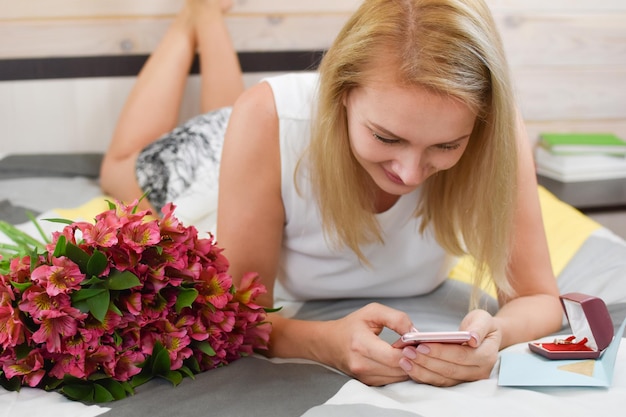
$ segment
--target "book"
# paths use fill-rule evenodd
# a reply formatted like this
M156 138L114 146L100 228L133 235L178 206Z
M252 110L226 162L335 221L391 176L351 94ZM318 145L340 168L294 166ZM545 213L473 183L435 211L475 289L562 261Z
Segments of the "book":
M557 154L611 154L626 155L626 141L619 137L611 133L544 133L540 135L539 144L550 152Z
M538 174L563 182L574 182L626 178L626 157L617 155L587 154L588 155L580 154L566 155L554 154L541 147L537 147L535 151L535 156L536 170Z

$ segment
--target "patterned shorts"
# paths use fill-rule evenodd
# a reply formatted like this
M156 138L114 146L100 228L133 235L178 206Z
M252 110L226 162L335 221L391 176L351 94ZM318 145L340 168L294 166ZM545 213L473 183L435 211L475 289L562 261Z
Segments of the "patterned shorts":
M164 204L174 201L192 186L201 188L205 186L209 188L217 187L223 141L225 132L232 108L226 107L193 118L160 138L143 149L137 158L135 170L139 185L146 194L148 200L159 213Z

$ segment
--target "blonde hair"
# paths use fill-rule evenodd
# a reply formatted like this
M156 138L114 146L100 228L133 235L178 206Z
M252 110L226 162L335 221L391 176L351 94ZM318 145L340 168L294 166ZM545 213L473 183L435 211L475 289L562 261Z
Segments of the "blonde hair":
M320 64L319 102L309 152L312 187L318 199L325 232L334 242L351 248L363 262L368 263L359 247L364 244L385 240L373 212L373 182L355 159L350 149L345 108L342 100L347 92L366 83L368 75L377 70L374 65L379 54L393 55L397 64L395 77L403 84L421 86L433 92L459 99L478 115L466 151L455 166L430 177L424 182L421 202L416 209L416 215L422 216L421 233L432 224L435 237L446 251L456 256L468 253L474 257L478 268L474 281L476 289L489 273L500 292L508 295L512 292L506 272L511 244L512 224L517 182L516 113L508 69L501 42L489 10L482 0L365 0L340 33Z

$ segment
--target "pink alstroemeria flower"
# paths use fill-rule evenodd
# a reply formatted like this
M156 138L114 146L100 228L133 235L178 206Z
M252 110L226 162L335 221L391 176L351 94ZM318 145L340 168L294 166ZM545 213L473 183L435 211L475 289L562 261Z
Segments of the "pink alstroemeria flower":
M115 364L115 350L112 346L109 345L105 346L99 346L93 351L85 353L85 374L90 375L100 370L111 376L114 374Z
M232 280L231 276L225 273L216 273L215 268L208 268L200 274L199 280L203 284L195 286L199 292L199 297L201 297L207 302L213 305L217 309L221 309L225 307L228 302L232 299L232 294L229 292L232 285Z
M234 298L250 308L257 309L261 309L261 306L253 303L252 300L256 299L258 296L267 293L266 289L260 282L260 278L258 273L244 273Z
M49 375L58 379L63 379L67 374L79 378L84 378L89 375L85 372L85 356L83 351L83 354L74 354L62 353L53 355L54 361L54 365L49 372Z
M118 243L117 230L114 226L105 224L104 222L98 222L95 224L85 222L76 223L77 228L82 231L82 236L86 244L91 246L96 245L107 248L115 245Z
M50 254L54 253L55 248L58 241L61 236L64 236L68 243L76 244L75 231L75 227L69 225L65 227L61 232L56 231L52 233L52 238L51 243L45 246L47 250Z
M42 286L37 285L33 285L26 290L22 296L22 300L19 305L19 309L24 312L29 314L34 319L39 319L43 311L54 309L65 308L71 307L71 302L69 294L61 293L55 296L50 296Z
M125 351L119 355L113 374L114 379L121 381L126 381L141 372L141 369L138 365L145 361L146 357L145 355L138 351Z
M15 294L10 283L4 281L2 276L0 276L0 306L11 305L15 299Z
M85 275L82 273L77 265L66 257L52 258L52 266L42 265L34 269L31 274L32 281L40 284L46 288L46 292L51 296L55 296L61 293L66 293L80 289L80 283L85 279Z
M14 347L24 342L25 338L25 328L19 316L19 311L14 309L10 304L6 305L0 306L0 345L2 349L6 349L10 347Z
M29 281L31 272L30 268L31 262L31 256L25 256L23 257L18 257L11 259L10 264L10 274L7 281L11 281L19 283L24 283ZM34 260L37 262L37 259Z
M192 351L188 346L190 343L190 339L185 329L177 329L170 325L167 330L171 330L163 334L161 342L168 352L170 357L171 365L172 370L178 369L183 365L183 361L192 355Z
M146 223L141 221L137 221L125 225L120 232L121 239L128 248L138 253L144 252L145 247L158 244L161 239L159 228L155 223Z
M36 350L32 350L25 358L20 360L8 361L3 365L3 370L8 380L16 376L23 376L23 381L27 383L30 387L34 387L38 385L41 380L45 375L45 371L43 368L44 364L44 360L41 354Z
M162 218L160 222L160 227L161 233L167 240L171 240L175 242L186 242L190 239L189 232L189 228L184 227L174 215L175 206L171 203L167 203L161 210L162 214Z
M216 335L222 333L228 333L232 331L235 325L236 321L236 311L232 310L223 310L211 311L210 309L206 309L203 313L203 319L207 320L211 324L208 326L210 335Z
M42 312L40 319L40 327L32 336L33 341L37 343L44 343L48 352L61 352L61 337L73 337L77 333L78 324L77 320L82 320L88 316L74 308L66 308L58 310L47 310Z

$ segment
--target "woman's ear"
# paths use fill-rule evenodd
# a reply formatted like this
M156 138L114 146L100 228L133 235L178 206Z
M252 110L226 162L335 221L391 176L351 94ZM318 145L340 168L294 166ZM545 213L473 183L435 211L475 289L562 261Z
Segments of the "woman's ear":
M347 106L348 97L350 90L345 90L342 94L341 100L344 107L348 107Z

